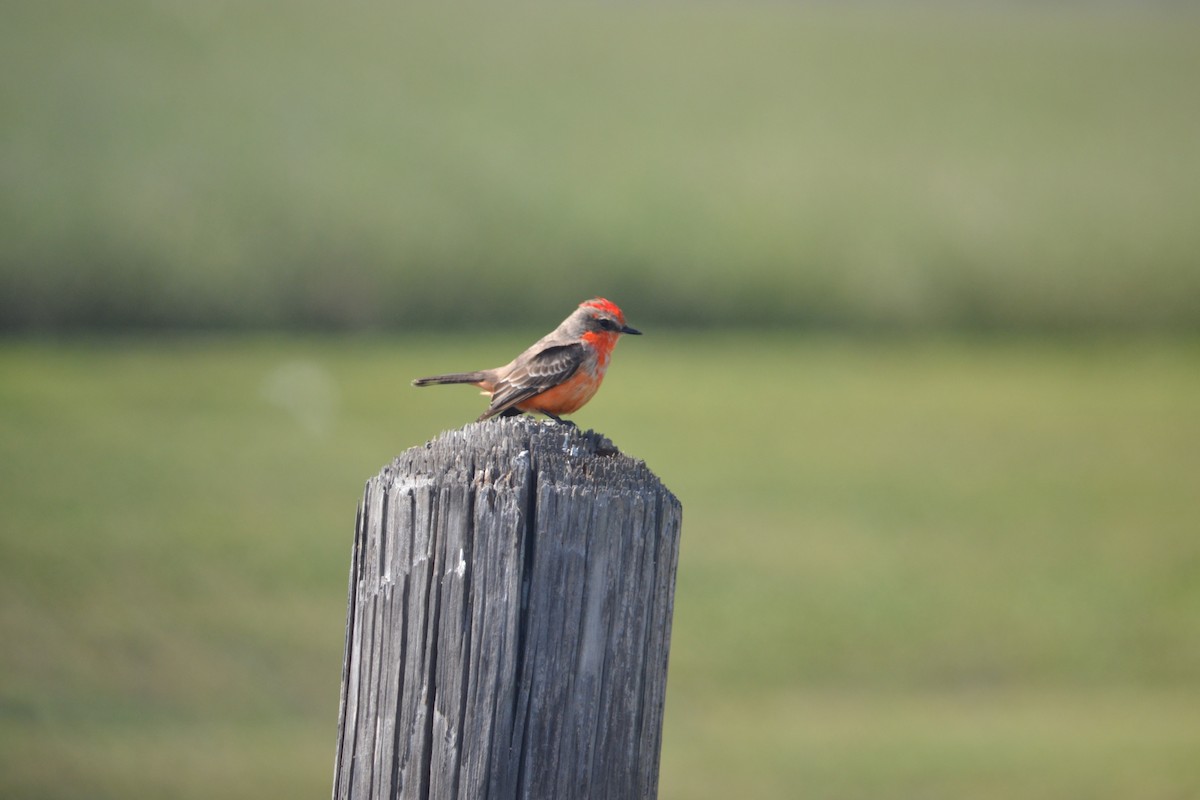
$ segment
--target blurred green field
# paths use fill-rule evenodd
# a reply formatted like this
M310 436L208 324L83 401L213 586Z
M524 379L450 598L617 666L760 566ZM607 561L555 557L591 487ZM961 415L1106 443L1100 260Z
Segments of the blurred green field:
M663 798L1180 798L1200 795L1200 540L1195 536L1200 479L1200 350L1194 342L864 340L759 334L667 333L649 315L630 318L650 335L621 344L604 390L576 418L650 464L685 504L660 793ZM502 362L528 339L507 334L485 343L477 337L302 337L0 341L0 735L0 796L27 798L242 798L324 796L331 782L348 566L354 511L363 482L396 453L475 417L482 399L466 388L412 389L411 376Z
M610 295L651 335L622 345L604 391L577 418L651 464L686 506L660 788L666 800L746 798L1179 798L1200 796L1200 414L1199 53L1195 4L612 4L246 3L175 0L13 1L0 33L0 329L60 337L0 340L0 798L320 797L331 782L351 527L361 484L396 453L475 417L481 400L467 389L412 390L411 376L502 363L586 295ZM357 329L357 336L228 333L247 330ZM191 329L154 343L128 332Z
M504 324L596 294L637 299L660 319L699 325L747 322L847 329L1200 330L1198 191L1200 184L1200 53L1195 3L702 3L428 4L369 0L347 7L309 0L285 4L168 0L8 0L0 38L0 325L9 329L303 326L416 329Z

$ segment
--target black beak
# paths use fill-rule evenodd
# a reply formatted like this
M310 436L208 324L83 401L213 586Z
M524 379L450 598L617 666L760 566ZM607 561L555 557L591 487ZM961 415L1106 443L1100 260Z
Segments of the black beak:
M627 325L625 325L620 329L620 333L627 334L638 335L642 335L642 332L638 330Z

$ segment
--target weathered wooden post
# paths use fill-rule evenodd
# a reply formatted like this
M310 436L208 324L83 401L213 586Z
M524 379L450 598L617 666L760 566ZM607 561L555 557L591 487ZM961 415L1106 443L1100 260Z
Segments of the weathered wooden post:
M358 517L350 577L348 618L333 796L337 800L391 798L473 799L651 798L656 795L667 662L681 515L680 504L643 463L622 455L607 439L594 433L520 417L473 424L405 452L368 483Z

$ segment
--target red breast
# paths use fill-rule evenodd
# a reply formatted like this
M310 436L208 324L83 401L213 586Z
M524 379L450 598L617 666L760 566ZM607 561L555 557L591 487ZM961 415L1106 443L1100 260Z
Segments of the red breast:
M592 374L585 368L581 368L568 380L518 404L517 408L523 411L547 411L556 415L573 413L585 404L594 396L602 381L604 372L603 368L599 369L596 374Z

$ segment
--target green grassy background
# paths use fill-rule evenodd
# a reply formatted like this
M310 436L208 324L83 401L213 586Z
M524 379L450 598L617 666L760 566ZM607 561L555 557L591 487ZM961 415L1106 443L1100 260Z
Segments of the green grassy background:
M763 323L825 328L1197 330L1200 326L1200 227L1195 224L1200 176L1200 106L1195 101L1197 11L1193 4L861 4L717 3L413 4L374 0L345 7L309 0L275 3L114 0L104 2L6 2L0 48L0 323L19 331L78 327L445 327L514 325L596 293L635 299L662 320L697 325Z
M635 318L650 334L621 343L604 390L577 418L648 462L685 503L685 521L668 696L661 795L665 798L1045 797L1178 798L1200 793L1200 545L1195 535L1200 454L1200 354L1194 344L928 340L895 343L837 338L662 332L651 319ZM529 337L512 335L484 343L476 337L111 339L96 343L10 342L0 346L0 636L0 795L27 798L322 796L331 779L348 567L355 507L363 481L399 451L473 418L483 401L468 388L413 389L411 376L501 359Z
M663 754L663 798L1176 798L1200 796L1200 503L1200 225L1200 55L1195 4L567 3L485 4L12 0L0 29L0 443L0 798L320 797L331 779L353 509L364 481L400 451L477 416L481 400L468 389L412 390L414 375L502 363L589 295L611 296L648 335L622 344L604 390L577 418L650 464L685 503L685 517Z

